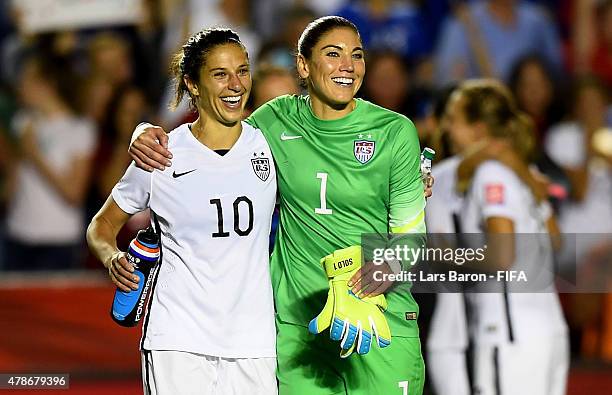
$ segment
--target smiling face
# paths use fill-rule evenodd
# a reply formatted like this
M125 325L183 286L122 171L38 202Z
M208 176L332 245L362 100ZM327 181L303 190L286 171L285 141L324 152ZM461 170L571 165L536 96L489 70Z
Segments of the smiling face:
M364 52L358 35L351 28L342 27L331 30L322 36L313 48L309 60L302 55L298 55L297 63L299 76L308 81L308 88L311 99L322 103L335 109L345 108L352 100L361 86L365 72Z
M216 46L206 55L205 62L200 70L200 76L197 85L186 79L186 83L193 97L196 97L196 104L200 117L211 118L229 127L241 121L244 109L251 90L252 83L247 52L238 44L231 43Z

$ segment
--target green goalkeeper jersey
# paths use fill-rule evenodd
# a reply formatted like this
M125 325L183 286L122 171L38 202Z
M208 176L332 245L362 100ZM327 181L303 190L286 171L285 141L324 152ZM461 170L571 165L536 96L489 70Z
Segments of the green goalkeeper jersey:
M357 98L355 109L344 118L333 120L320 120L312 113L309 96L282 96L263 105L248 118L247 122L261 129L271 148L277 169L280 198L280 224L271 263L271 273L278 318L285 322L306 326L320 311L325 302L329 283L319 259L338 249L361 244L361 234L373 233L384 235L390 232L424 232L423 216L425 203L420 171L420 148L416 130L409 118ZM418 308L409 291L399 288L387 295L389 308L386 315L393 335L418 336L416 319Z

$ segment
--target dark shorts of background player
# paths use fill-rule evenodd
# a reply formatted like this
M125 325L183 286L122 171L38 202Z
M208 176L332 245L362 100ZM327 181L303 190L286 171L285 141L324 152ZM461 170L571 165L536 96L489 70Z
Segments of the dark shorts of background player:
M364 355L354 354L344 359L339 357L339 343L330 339L327 331L317 335L311 335L306 327L287 323L277 319L277 353L278 363L277 376L279 380L279 395L330 395L334 394L355 395L421 395L423 391L425 370L421 350L420 339L416 337L403 337L393 336L390 347L382 349L373 344L369 353Z

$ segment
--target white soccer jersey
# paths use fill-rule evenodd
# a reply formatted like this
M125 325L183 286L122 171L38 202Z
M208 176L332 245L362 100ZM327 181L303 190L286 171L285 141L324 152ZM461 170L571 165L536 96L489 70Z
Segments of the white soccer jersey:
M169 134L169 149L173 154L173 165L162 171L146 172L131 164L126 173L112 191L112 197L123 211L132 214L149 207L159 221L161 232L162 259L152 293L148 316L144 319L142 348L146 350L176 350L227 358L275 357L275 333L274 310L269 269L268 241L276 194L276 174L270 149L260 131L243 122L241 135L229 152L222 156L200 143L193 135L185 123Z
M453 221L453 214L460 212L463 198L456 193L457 177L457 170L461 161L461 157L457 156L453 156L440 162L432 167L432 175L435 179L434 194L428 198L425 213L426 224L428 233L454 233L459 231L456 227Z
M530 282L537 280L542 291L537 293L511 292L522 285L517 281L506 283L506 292L500 284L499 292L491 293L469 293L468 298L472 307L474 320L470 319L470 330L477 342L499 344L505 342L522 341L555 334L565 334L567 330L556 291L552 282L553 262L552 249L545 223L551 213L548 203L538 205L527 186L519 179L511 169L496 161L487 161L477 169L461 215L464 233L480 233L487 218L494 217L504 217L512 220L514 224L516 258L510 270L525 270Z
M462 395L471 393L468 377L465 352L468 346L468 339L464 297L464 293L439 292L437 296L426 347L428 352L427 365L433 387L437 393ZM458 156L454 156L440 162L432 168L432 174L435 179L435 193L428 199L425 215L428 234L437 234L448 233L451 244L454 239L453 234L461 232L457 227L456 219L461 209L462 197L456 193L457 175L457 170L462 158Z
M454 156L440 162L432 168L432 175L435 179L435 192L428 200L425 215L428 234L446 233L453 234L462 230L456 229L454 216L459 214L463 198L456 193L457 175L457 170L462 158L458 156ZM450 349L448 348L463 350L467 347L468 343L463 295L462 293L438 293L436 305L432 320L427 346L428 350Z

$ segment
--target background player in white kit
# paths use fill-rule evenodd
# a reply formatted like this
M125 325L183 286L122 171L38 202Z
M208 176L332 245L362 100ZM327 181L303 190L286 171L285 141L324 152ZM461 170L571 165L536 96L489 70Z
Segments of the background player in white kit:
M552 248L547 230L552 227L552 212L547 202L538 203L530 189L511 169L500 162L489 160L477 167L461 211L461 227L465 233L507 233L504 245L508 250L505 260L497 261L498 267L488 269L524 269L531 273L537 272L544 281L539 293L511 292L513 284L502 284L502 291L494 293L472 293L467 296L473 315L469 330L474 343L474 391L479 394L564 395L569 361L567 330L553 282ZM489 141L500 139L509 141L523 159L531 148L531 125L528 118L517 110L510 94L500 83L486 80L466 81L452 95L448 109L450 128L469 137L474 141Z
M240 120L251 89L251 79L247 52L235 33L226 29L210 29L194 34L175 57L172 68L176 81L176 104L187 93L200 116L192 125L183 124L170 133L168 144L174 154L174 166L163 171L145 172L132 163L88 228L88 241L93 251L108 269L112 280L122 290L136 289L130 266L116 244L117 233L130 216L149 207L161 234L162 257L153 285L148 313L144 321L141 345L145 394L251 394L272 395L277 393L275 347L274 310L269 272L268 239L276 194L276 174L269 147L261 132Z
M469 395L471 393L467 366L466 351L468 347L468 338L465 312L464 297L461 292L437 292L434 312L432 318L426 346L427 350L426 368L433 388L437 394ZM435 234L433 240L444 237L444 243L452 243L460 229L456 229L456 219L461 208L462 198L456 191L457 169L461 161L461 156L455 155L441 161L432 168L432 175L436 180L436 192L428 200L425 216L428 234ZM444 109L452 92L452 87L441 93L435 107L433 117L440 128L444 127ZM453 151L462 151L467 143L462 140L453 142ZM438 234L449 234L447 238Z
M442 239L442 247L456 246L462 232L460 215L464 202L464 194L457 189L468 182L477 167L486 160L496 159L512 170L530 189L540 202L545 198L545 189L537 176L506 142L498 141L474 141L474 136L461 130L447 128L449 118L445 114L451 94L458 87L454 86L442 91L434 110L433 119L444 134L448 134L451 149L454 155L443 160L433 167L432 174L437 180L436 193L429 198L426 213L426 222L431 244ZM471 386L468 367L470 346L467 329L469 320L466 316L465 295L461 290L461 284L452 284L458 287L459 293L452 289L441 289L437 294L435 307L427 340L427 369L436 393L443 394L467 395L471 393ZM453 265L454 271L461 268ZM460 180L458 173L463 173ZM455 105L451 110L457 110Z

